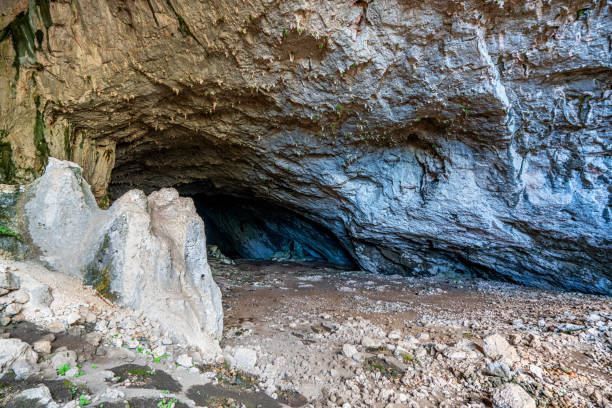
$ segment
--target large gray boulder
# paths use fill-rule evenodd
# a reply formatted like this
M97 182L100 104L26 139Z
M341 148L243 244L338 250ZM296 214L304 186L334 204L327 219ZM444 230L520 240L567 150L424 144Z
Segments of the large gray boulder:
M223 316L220 291L214 282L207 261L204 223L197 214L191 198L180 198L175 189L163 189L147 197L141 190L131 190L121 197L107 210L99 209L89 187L77 165L51 158L44 175L27 188L25 214L29 228L28 235L43 261L53 268L81 278L104 296L120 304L143 312L146 316L159 322L176 340L199 347L208 358L219 353L218 340L221 336Z

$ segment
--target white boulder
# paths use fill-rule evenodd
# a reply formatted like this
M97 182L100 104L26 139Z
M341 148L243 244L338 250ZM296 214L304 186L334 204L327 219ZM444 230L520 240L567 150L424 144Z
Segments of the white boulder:
M44 174L29 186L25 211L31 239L41 254L41 258L55 269L69 273L82 279L105 296L121 305L143 312L149 318L155 320L179 342L199 347L206 359L212 359L220 353L218 342L222 333L223 312L221 302L221 292L213 280L207 260L206 242L203 220L197 215L192 199L181 197L175 189L163 189L146 196L142 191L132 190L123 195L107 210L99 209L88 185L76 164L51 158Z
M488 336L483 339L483 347L485 355L492 360L499 360L511 365L520 359L514 347L509 344L504 337L499 334L494 334Z
M505 383L494 391L492 399L493 405L494 408L536 408L535 400L520 386L514 383Z
M37 362L38 356L28 344L18 339L0 339L0 376L8 373L11 369L14 371L17 379L25 379L38 371L38 367Z

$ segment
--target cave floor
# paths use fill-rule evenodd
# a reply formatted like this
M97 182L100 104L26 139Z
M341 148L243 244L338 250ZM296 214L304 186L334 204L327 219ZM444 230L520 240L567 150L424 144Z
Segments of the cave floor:
M529 288L504 283L473 279L418 278L380 275L337 269L329 265L282 262L240 261L229 265L211 257L210 266L223 295L224 309L223 360L207 364L198 351L174 342L141 314L108 302L76 278L49 270L35 262L0 261L0 267L8 268L21 279L22 290L29 290L31 282L45 282L54 289L51 309L30 307L26 300L23 313L0 325L0 338L19 338L39 351L37 372L27 382L10 376L0 377L0 407L38 406L19 398L20 392L45 384L55 402L43 406L50 408L76 408L84 398L93 407L188 407L193 408L354 407L395 408L406 407L531 407L535 405L499 405L496 392L506 383L516 383L540 407L612 407L612 298ZM0 297L0 302L16 302L12 293Z
M612 303L610 298L522 287L506 283L472 279L418 278L380 275L335 269L327 265L282 262L238 261L233 265L213 261L210 266L223 293L225 315L224 350L229 351L244 348L256 350L258 358L254 369L260 377L262 388L272 395L281 395L283 389L296 390L317 407L430 407L491 407L494 389L507 382L519 383L539 406L568 407L608 407L612 400ZM517 358L493 357L483 346L483 339L496 332L508 340L504 353Z

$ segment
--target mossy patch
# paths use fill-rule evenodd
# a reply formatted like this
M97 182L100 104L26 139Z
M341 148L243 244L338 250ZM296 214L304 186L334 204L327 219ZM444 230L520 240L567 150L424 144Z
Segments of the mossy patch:
M39 161L40 165L40 169L44 169L46 167L50 153L50 150L47 142L45 138L44 132L45 126L42 112L40 109L40 98L38 95L35 99L36 107L36 115L34 129L34 141L36 153L36 156Z
M116 293L112 291L111 287L112 279L112 258L110 252L110 237L106 234L93 261L88 264L85 269L85 284L92 286L102 296L112 301L116 301L118 297Z
M64 130L64 151L65 159L67 160L71 160L72 156L72 148L71 133L70 126L66 126Z
M9 142L0 142L0 183L5 184L12 184L16 173L16 166L12 158L12 148Z
M119 377L119 381L129 380L128 388L139 388L165 390L175 393L182 390L181 384L171 376L162 370L157 369L153 369L147 366L143 366L134 364L126 364L110 369L116 375L114 376Z
M401 378L403 374L402 370L384 360L377 357L373 357L365 360L363 364L363 368L367 371L378 372L382 375L390 379L397 379Z
M0 42L6 40L10 37L12 40L15 56L13 63L15 70L15 81L12 86L13 93L16 91L16 84L19 78L20 69L23 64L33 64L37 62L36 54L37 48L36 43L42 44L44 35L34 24L34 20L33 15L36 14L40 18L47 33L47 46L49 49L48 30L53 24L50 9L50 2L54 0L38 0L31 1L28 9L20 13L6 26L0 30Z

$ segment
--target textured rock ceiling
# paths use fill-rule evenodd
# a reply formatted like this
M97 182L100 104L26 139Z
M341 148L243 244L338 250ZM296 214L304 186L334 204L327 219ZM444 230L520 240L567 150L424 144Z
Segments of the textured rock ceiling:
M14 50L6 40L2 44L0 126L6 130L16 168L14 178L24 180L37 172L45 158L33 135L37 111L44 119L44 137L51 155L81 163L98 199L104 196L109 180L112 197L134 186L148 191L161 186L175 186L185 193L217 193L256 196L301 213L330 229L361 266L370 271L413 273L469 272L547 287L558 286L592 292L612 292L611 159L611 14L608 1L526 1L446 0L428 2L405 0L369 1L117 1L80 0L50 2L51 26L45 27L40 7L29 10L33 26L48 28L47 43L22 52L19 78L12 90Z

